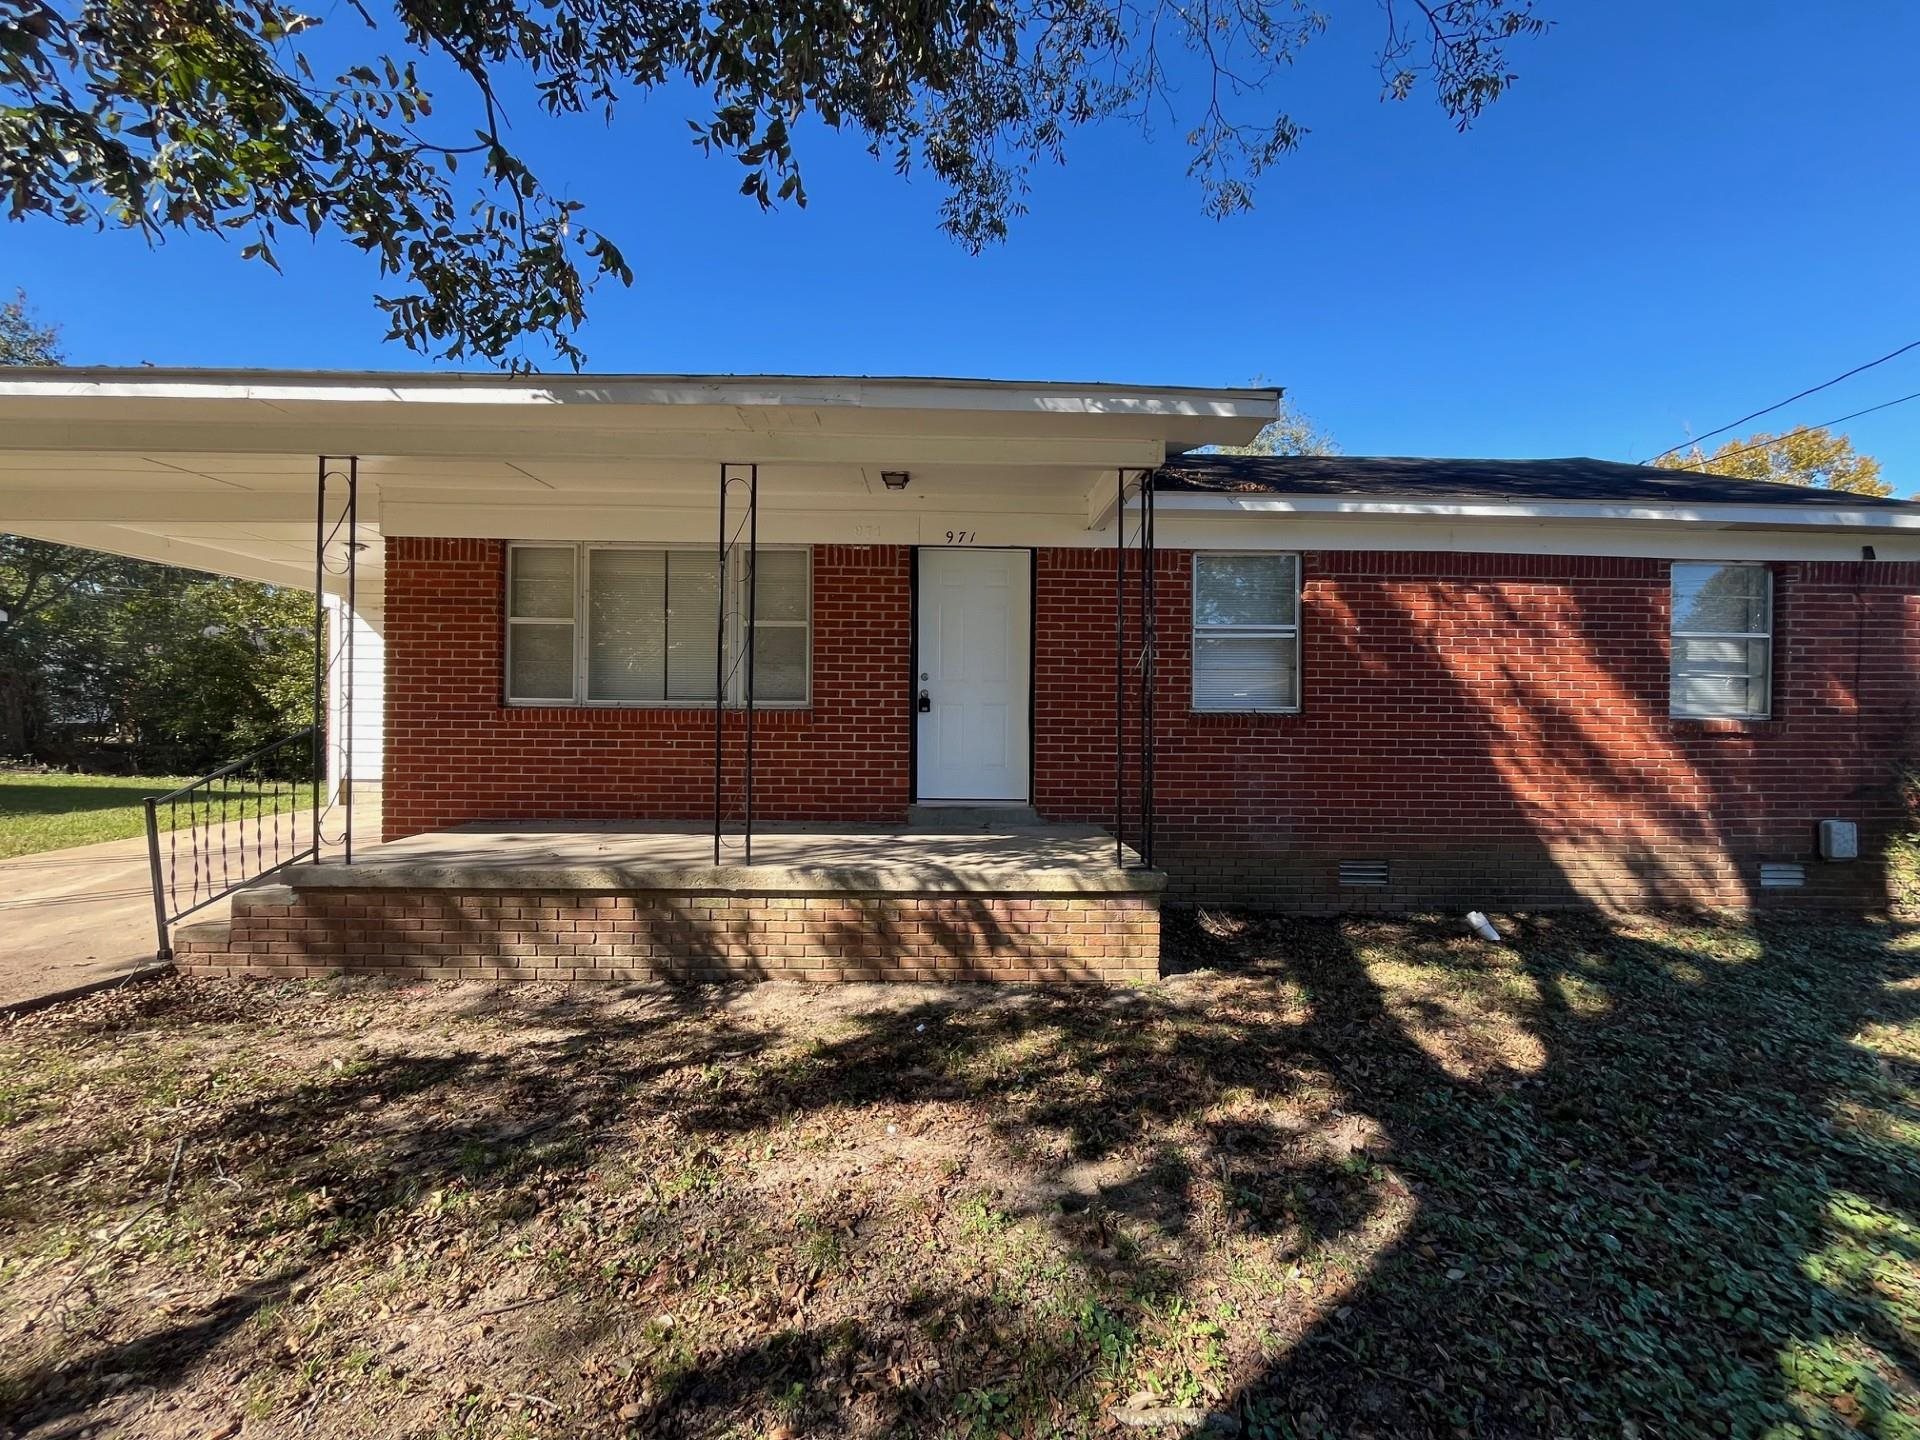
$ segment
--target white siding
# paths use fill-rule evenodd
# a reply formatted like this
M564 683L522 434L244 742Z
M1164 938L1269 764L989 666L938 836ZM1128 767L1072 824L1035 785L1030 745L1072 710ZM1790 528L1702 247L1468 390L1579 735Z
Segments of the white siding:
M343 692L336 686L329 702L329 735L351 734L352 777L359 788L378 787L383 773L384 631L383 596L365 584L363 578L352 628L353 645L350 732L341 730ZM327 598L329 655L340 655L344 606L336 596ZM329 745L329 785L336 793L345 777L342 746Z

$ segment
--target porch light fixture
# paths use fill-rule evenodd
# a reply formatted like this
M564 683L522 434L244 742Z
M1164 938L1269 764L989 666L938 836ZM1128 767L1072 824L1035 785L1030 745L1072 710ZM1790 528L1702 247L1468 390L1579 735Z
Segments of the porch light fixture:
M902 471L882 471L881 476L884 485L888 490L897 491L905 490L911 480L910 472Z

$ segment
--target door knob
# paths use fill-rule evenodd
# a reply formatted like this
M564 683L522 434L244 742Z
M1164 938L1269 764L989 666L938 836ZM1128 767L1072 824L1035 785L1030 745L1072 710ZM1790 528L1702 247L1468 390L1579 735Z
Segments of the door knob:
M919 692L917 706L919 713L931 713L931 700L929 691L923 688Z

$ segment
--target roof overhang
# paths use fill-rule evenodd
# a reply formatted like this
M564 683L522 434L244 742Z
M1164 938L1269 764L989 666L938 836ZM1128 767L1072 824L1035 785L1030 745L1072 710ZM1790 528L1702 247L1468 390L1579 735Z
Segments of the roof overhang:
M0 416L9 448L32 448L37 441L93 450L267 451L432 457L526 456L780 463L902 463L951 455L947 441L967 441L984 463L1145 465L1203 445L1244 443L1275 415L1279 390L1160 388L1125 385L902 378L635 376L540 378L487 375L21 368L0 372Z
M495 374L49 368L0 369L0 529L288 584L310 584L316 462L319 455L358 457L364 522L377 552L383 512L443 515L471 500L491 508L630 504L688 510L712 506L719 464L760 465L764 506L861 510L885 493L882 472L906 470L914 476L912 503L925 508L1040 503L1083 512L1088 494L1117 470L1149 468L1192 448L1249 441L1276 413L1280 391L923 378L647 375L536 377Z
M1671 504L1485 500L1411 495L1356 497L1311 495L1171 493L1156 497L1156 510L1213 515L1297 516L1396 519L1426 517L1451 520L1534 522L1552 521L1706 527L1710 528L1920 533L1920 507L1817 505L1802 502L1782 505L1728 504Z

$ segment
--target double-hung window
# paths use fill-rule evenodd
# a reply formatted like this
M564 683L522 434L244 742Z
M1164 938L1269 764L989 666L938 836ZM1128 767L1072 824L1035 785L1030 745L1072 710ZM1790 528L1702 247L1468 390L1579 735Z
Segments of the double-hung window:
M1197 711L1232 712L1291 712L1299 710L1299 556L1285 553L1197 553L1193 563L1192 707Z
M511 699L529 701L573 701L576 691L577 609L576 548L571 546L515 546L510 549L508 582L507 693Z
M723 632L719 560L711 549L517 543L509 549L507 627L507 698L516 704L711 705L715 696L717 650L724 655L721 691L726 705L745 704L747 646L752 645L755 706L805 704L809 694L810 626L810 568L806 549L761 547L751 585L744 555L727 566ZM755 614L747 616L750 591Z
M1677 563L1671 567L1671 640L1670 709L1674 715L1693 718L1766 718L1770 713L1772 654L1772 575L1764 565Z

